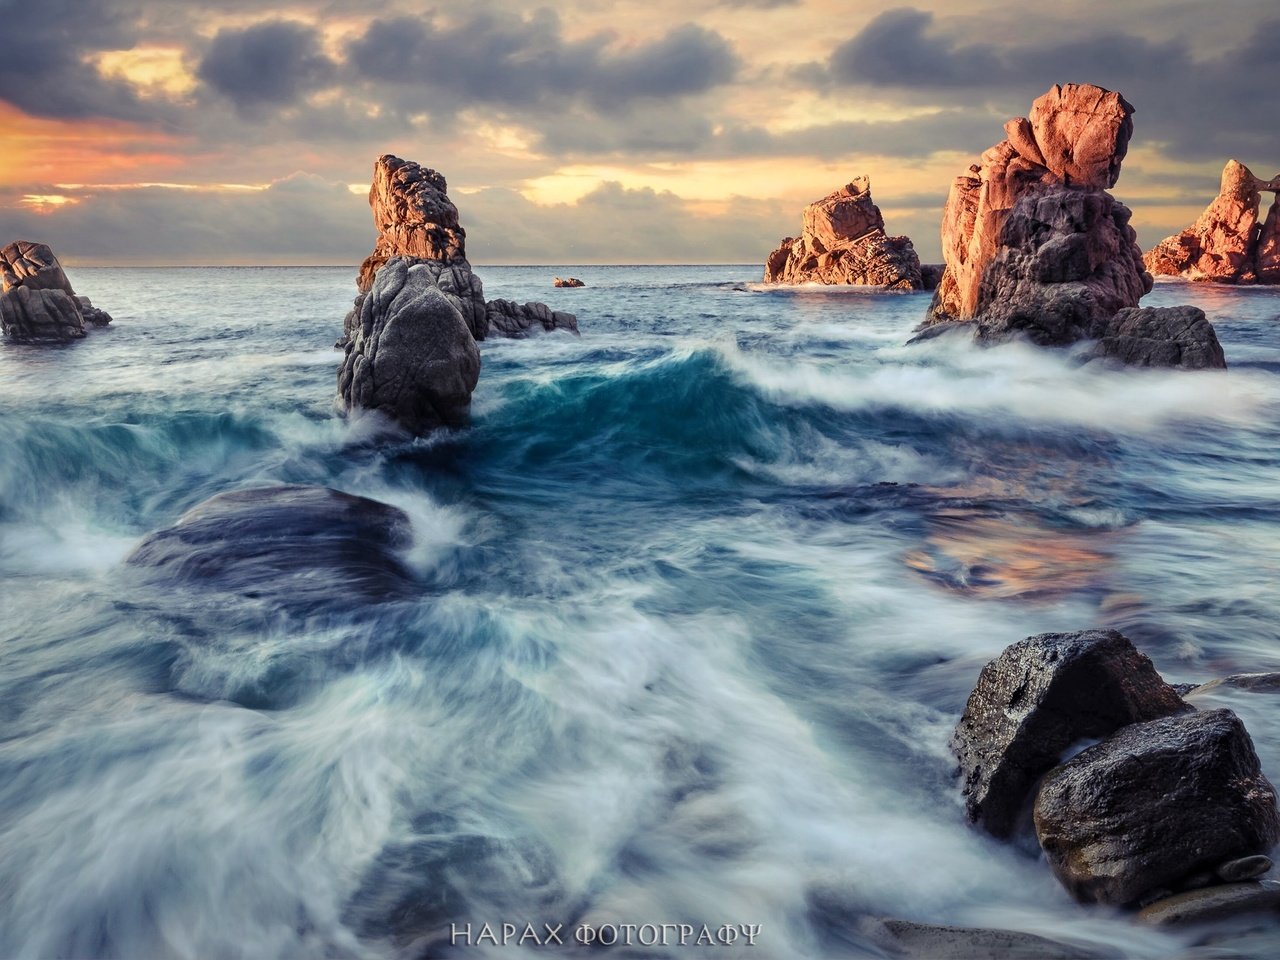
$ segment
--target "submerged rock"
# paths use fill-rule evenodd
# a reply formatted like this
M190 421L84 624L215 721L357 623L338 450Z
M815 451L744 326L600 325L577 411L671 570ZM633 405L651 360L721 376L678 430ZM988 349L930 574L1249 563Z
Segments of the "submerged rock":
M986 960L1098 960L1119 955L1024 932L1001 929L925 924L906 920L867 918L858 926L867 938L893 956L923 960L973 960L980 957Z
M1065 750L1082 739L1104 737L1125 725L1192 710L1158 674L1150 660L1117 631L1094 631L1035 635L1010 646L984 667L950 743L959 765L968 818L996 837L1010 837L1038 779L1059 763Z
M1107 324L1097 345L1090 351L1089 358L1108 359L1128 366L1147 367L1175 367L1189 369L1227 369L1225 356L1214 329L1200 308L1185 305L1165 308L1126 308L1117 312Z
M271 596L287 605L340 604L355 600L374 601L403 595L413 580L400 555L412 540L408 516L396 507L319 486L284 485L226 492L204 501L182 515L174 525L144 537L125 562L171 581L231 591L252 597Z
M48 245L28 241L16 241L0 249L0 332L11 341L31 343L60 343L85 337L85 324L101 326L111 322L110 314L92 306L88 298L76 295L61 265Z
M1244 165L1233 159L1227 162L1221 178L1219 193L1195 222L1177 234L1164 239L1145 255L1144 262L1152 274L1180 276L1186 279L1227 283L1250 283L1262 279L1259 270L1261 264L1267 278L1262 282L1277 282L1280 277L1273 277L1275 265L1275 205L1267 219L1271 226L1270 239L1263 242L1258 229L1261 191L1269 186L1258 178Z
M540 331L564 330L579 336L575 315L564 312L553 311L545 304L538 302L528 302L522 305L510 300L496 299L487 303L489 324L491 329L511 338L521 338Z
M1073 897L1080 901L1121 905L1134 904L1155 891L1180 888L1190 877L1223 866L1227 861L1264 853L1280 839L1280 823L1275 790L1262 773L1251 739L1240 720L1230 710L1212 710L1130 724L1047 774L1038 792L1034 809L1035 828L1051 869Z
M460 427L467 422L471 396L480 375L480 352L459 307L459 298L444 292L439 282L443 269L436 263L393 257L377 272L372 289L359 301L358 316L350 319L344 359L338 375L338 404L345 412L357 409L379 410L416 434L444 426Z
M1134 108L1120 94L1089 84L1056 85L1034 102L1028 118L1014 118L1005 124L1006 139L984 152L980 163L954 181L942 217L942 241L946 271L936 291L926 323L981 319L994 306L1000 306L1000 278L988 278L988 272L1004 247L1027 247L1025 235L1003 236L1008 218L1021 199L1032 198L1021 209L1024 218L1033 211L1038 196L1070 190L1097 196L1116 183L1132 132ZM1094 214L1086 220L1040 218L1053 225L1056 241L1072 258L1074 278L1068 282L1041 273L1016 286L1029 311L1037 301L1053 300L1056 293L1036 290L1034 284L1074 283L1085 289L1098 285L1106 288L1150 290L1150 279L1141 268L1141 253L1128 223L1127 210L1112 200L1110 213L1124 212L1119 216L1102 216L1098 203L1082 198L1073 204ZM1105 251L1113 252L1118 242L1113 232L1133 246L1133 251L1124 248L1122 261L1097 278L1093 276ZM1118 284L1114 273L1119 268L1133 274ZM1136 306L1136 297L1117 306ZM1072 233L1085 234L1080 239L1069 239ZM988 337L996 327L990 321Z
M809 283L867 285L896 289L925 289L919 259L909 238L887 236L881 211L872 200L868 177L857 177L847 185L805 208L803 216L803 231L800 238L785 238L765 263L764 281L768 283Z

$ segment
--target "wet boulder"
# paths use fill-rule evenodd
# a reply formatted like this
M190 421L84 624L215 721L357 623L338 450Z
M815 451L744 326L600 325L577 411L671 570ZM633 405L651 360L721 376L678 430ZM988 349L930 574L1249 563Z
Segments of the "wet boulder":
M1160 676L1149 659L1118 631L1090 631L1035 635L1010 646L984 667L950 743L957 757L968 818L996 837L1012 836L1037 780L1060 762L1065 751L1080 740L1104 737L1131 723L1186 712L1192 710Z
M405 595L413 579L401 556L412 540L409 517L394 506L320 486L284 485L226 492L210 498L183 514L173 525L144 537L125 562L167 582L204 586L252 597L275 597L290 606L380 600Z
M1280 882L1262 881L1246 883L1229 883L1181 893L1153 902L1138 912L1137 916L1140 921L1156 926L1182 926L1200 923L1209 923L1248 914L1265 913L1280 914Z
M1275 790L1263 774L1251 740L1238 716L1224 709L1167 717L1127 726L1050 772L1041 785L1034 806L1035 829L1052 871L1078 901L1122 905L1137 903L1157 891L1177 890L1198 874L1212 873L1231 861L1266 853L1280 838L1280 823Z
M415 434L437 428L465 426L469 415L471 395L479 379L480 352L455 297L440 287L440 264L397 257L386 262L377 272L371 290L358 301L357 316L348 318L344 360L339 371L337 405L344 411L377 409Z
M1193 306L1184 305L1172 307L1125 308L1118 311L1107 324L1097 344L1090 352L1089 358L1130 366L1194 369L1227 369L1225 355L1213 327L1202 310Z

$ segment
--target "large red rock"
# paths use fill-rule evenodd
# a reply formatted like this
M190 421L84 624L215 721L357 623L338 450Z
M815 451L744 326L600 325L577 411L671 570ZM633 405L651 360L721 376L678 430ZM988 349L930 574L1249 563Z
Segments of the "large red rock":
M1257 231L1261 198L1258 180L1247 167L1233 159L1228 161L1222 175L1219 194L1194 223L1179 233L1165 239L1145 255L1144 263L1152 274L1178 276L1191 280L1229 283L1247 283L1256 281L1258 252Z
M376 270L391 257L399 256L446 261L465 260L465 230L460 226L457 208L448 198L446 178L437 171L391 155L381 155L375 163L369 199L375 225L379 233L373 253L362 264L357 286L363 292L371 287Z
M983 296L984 277L1005 243L1003 232L1010 214L1019 201L1066 189L1090 193L1101 192L1116 183L1133 129L1133 107L1118 93L1088 84L1056 85L1034 102L1028 118L1014 118L1005 124L1006 138L983 153L981 160L953 182L943 216L941 235L946 271L938 287L926 323L978 319L993 302ZM1126 260L1136 262L1135 283L1116 284L1112 276L1101 281L1112 288L1149 289L1150 278L1143 279L1139 252ZM1062 291L1036 291L1038 299L1053 299ZM1000 285L988 283L988 296ZM1118 306L1136 306L1136 299ZM1074 281L1092 285L1087 277Z
M868 285L896 289L924 289L919 259L909 238L887 236L881 211L872 200L868 177L862 176L806 207L803 214L803 232L799 238L785 238L765 263L764 281L771 283L803 283Z
M1269 211L1262 228L1258 243L1256 257L1256 274L1258 282L1268 284L1280 284L1280 194L1278 194ZM1279 175L1273 182L1280 181Z

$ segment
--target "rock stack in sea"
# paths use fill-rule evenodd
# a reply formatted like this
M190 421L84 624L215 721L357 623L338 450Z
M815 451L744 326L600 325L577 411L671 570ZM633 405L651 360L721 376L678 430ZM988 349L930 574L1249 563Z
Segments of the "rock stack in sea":
M63 343L86 336L86 326L104 326L112 321L106 312L94 307L88 298L76 295L60 263L48 245L29 241L16 241L0 249L0 332L11 341L31 343Z
M1098 355L1134 365L1168 365L1171 358L1191 367L1204 357L1208 365L1226 367L1211 324L1187 324L1185 315L1158 310L1145 316L1140 337L1133 337L1132 322L1122 311L1135 307L1152 286L1130 220L1131 212L1106 191L1116 184L1133 129L1133 107L1119 94L1090 84L1056 85L1035 101L1028 117L1013 118L1005 124L1006 138L986 151L969 172L954 181L943 213L942 240L946 268L926 317L925 326L970 324L978 341L993 343L1020 336L1044 346L1065 346L1081 340L1128 338L1119 353L1101 345ZM1175 351L1160 346L1167 342L1177 343Z
M1144 263L1151 274L1183 277L1188 280L1227 283L1280 283L1280 175L1267 182L1258 178L1244 165L1233 159L1226 164L1221 179L1219 193L1195 222L1180 232L1163 240L1144 256ZM1261 194L1268 191L1278 194L1264 222L1260 220Z
M1259 908L1280 909L1280 885L1256 880L1273 866L1267 854L1280 838L1280 819L1275 790L1262 771L1250 737L1238 717L1228 709L1198 711L1161 678L1151 661L1115 630L1033 636L1012 645L984 667L952 739L969 819L998 838L1033 830L1052 871L1072 896L1081 902L1145 908L1142 917L1158 923ZM1091 740L1094 744L1069 757L1070 751Z
M792 284L866 285L894 289L925 289L919 258L908 236L887 236L883 216L871 196L869 178L861 175L826 197L806 206L803 215L803 229L800 238L787 237L767 258L764 271L764 282Z
M480 368L479 342L492 334L517 338L533 331L562 329L577 333L576 318L538 303L485 302L482 285L466 258L464 231L442 174L418 164L385 154L376 160L369 201L379 235L373 251L361 266L357 283L360 293L345 320L340 346L346 352L338 376L338 404L342 410L377 409L415 433L466 423Z

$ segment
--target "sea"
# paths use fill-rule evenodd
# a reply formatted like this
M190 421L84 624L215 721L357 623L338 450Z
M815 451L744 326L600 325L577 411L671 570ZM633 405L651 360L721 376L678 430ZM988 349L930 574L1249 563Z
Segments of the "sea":
M0 347L0 958L342 958L575 956L812 958L882 956L868 918L1029 931L1133 958L1276 956L1278 926L1202 935L1144 927L1118 911L1074 904L1033 848L992 840L967 825L947 743L981 667L1008 645L1036 632L1118 628L1174 683L1280 670L1280 290L1159 282L1145 304L1202 306L1223 341L1230 372L1115 371L1022 343L982 349L950 336L906 346L930 294L759 285L759 266L476 267L489 297L542 301L577 315L581 331L485 342L469 428L413 439L335 412L336 340L354 294L354 268L84 268L70 271L75 287L116 319L70 347ZM314 483L396 505L412 518L414 595L389 604L336 601L313 609L208 585L144 583L124 560L140 539L225 490ZM1280 784L1280 694L1221 687L1194 702L1239 713L1270 779ZM552 275L569 273L588 286L553 290Z

